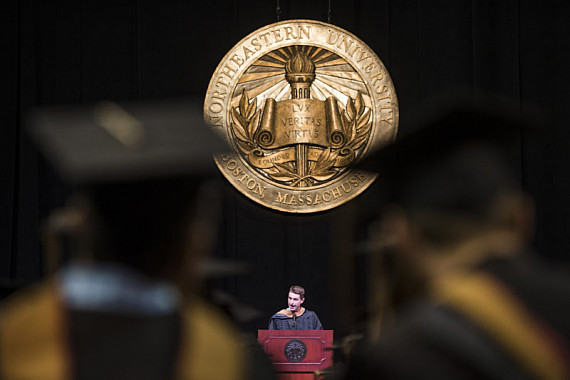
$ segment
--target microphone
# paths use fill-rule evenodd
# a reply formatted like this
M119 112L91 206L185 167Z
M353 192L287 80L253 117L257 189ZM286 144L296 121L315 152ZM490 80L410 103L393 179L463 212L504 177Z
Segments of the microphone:
M293 312L293 318L292 329L296 329L296 315L294 311L289 307L287 307L287 310Z

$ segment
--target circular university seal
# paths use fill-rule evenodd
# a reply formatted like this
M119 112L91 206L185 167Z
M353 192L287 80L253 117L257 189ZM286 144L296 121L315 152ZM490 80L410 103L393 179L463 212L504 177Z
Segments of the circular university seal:
M377 178L374 174L353 169L350 165L378 147L393 140L397 134L399 113L394 86L384 65L372 50L354 35L334 25L311 20L289 20L262 27L241 40L225 55L212 76L206 95L204 106L204 116L209 125L228 142L234 151L215 156L216 163L223 174L240 192L256 202L273 209L293 213L310 213L331 209L352 199L364 191Z
M294 339L288 340L284 347L284 355L288 361L296 363L302 361L306 357L307 349L305 344L301 339Z

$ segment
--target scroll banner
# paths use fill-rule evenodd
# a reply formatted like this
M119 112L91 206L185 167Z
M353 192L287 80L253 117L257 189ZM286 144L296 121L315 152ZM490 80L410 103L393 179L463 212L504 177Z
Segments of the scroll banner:
M288 147L278 152L263 156L259 156L254 153L249 154L247 157L250 164L257 168L266 169L273 167L275 163L282 163L291 162L296 160L295 151L295 147ZM354 151L349 150L346 155L340 155L335 159L334 167L344 167L351 163L354 159ZM324 150L323 148L308 146L308 161L317 161Z
M266 149L275 149L290 145L302 144L315 145L325 147L331 146L337 149L347 142L339 112L337 101L334 97L330 97L325 101L314 99L291 99L277 102L271 98L267 99L264 108L259 131L256 136L257 144Z

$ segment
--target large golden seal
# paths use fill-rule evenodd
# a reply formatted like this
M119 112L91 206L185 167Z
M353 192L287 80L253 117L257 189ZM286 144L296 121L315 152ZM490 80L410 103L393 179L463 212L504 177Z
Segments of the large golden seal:
M352 169L349 165L380 146L393 140L397 132L399 112L394 86L384 65L368 46L352 34L331 24L307 20L291 20L265 26L244 38L229 51L217 67L208 87L204 107L205 120L234 148L232 152L215 157L217 165L226 178L242 193L253 200L272 209L294 213L310 213L326 210L342 204L362 193L375 179L377 175Z

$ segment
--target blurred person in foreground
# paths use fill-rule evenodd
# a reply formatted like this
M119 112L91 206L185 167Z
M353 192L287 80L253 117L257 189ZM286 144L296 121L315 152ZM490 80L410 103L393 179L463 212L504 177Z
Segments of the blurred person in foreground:
M391 204L383 210L378 230L373 234L382 251L401 263L397 266L403 273L392 275L411 279L405 294L416 294L415 300L397 312L394 324L381 330L378 338L351 356L345 379L528 379L569 379L570 306L570 273L567 267L554 267L529 254L534 225L533 201L521 189L511 152L526 127L521 116L471 100L458 105L441 108L438 113L424 118L415 129L362 163L361 167L379 172L381 181L387 184Z
M65 214L59 215L59 223L73 229L70 239L72 249L70 262L42 283L19 292L2 305L0 313L0 370L3 379L170 379L238 379L255 378L255 367L234 326L216 309L195 295L197 270L210 231L205 229L209 211L215 208L200 197L202 185L216 173L211 154L224 148L202 121L200 107L184 102L167 102L155 104L122 106L108 102L92 107L47 109L36 113L32 120L30 133L35 143L65 181L81 190L82 196L74 196Z

